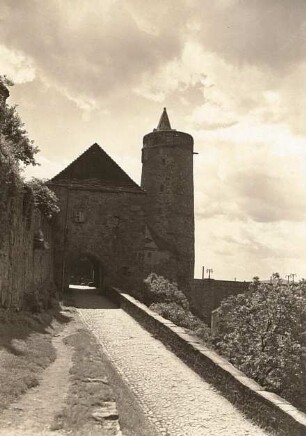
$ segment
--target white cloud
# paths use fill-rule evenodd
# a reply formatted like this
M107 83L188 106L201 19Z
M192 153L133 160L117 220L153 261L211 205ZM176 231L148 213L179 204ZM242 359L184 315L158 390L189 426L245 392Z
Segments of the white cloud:
M17 84L20 84L30 82L35 79L35 69L32 60L21 52L16 50L9 49L4 45L0 43L0 72L5 72L6 75Z

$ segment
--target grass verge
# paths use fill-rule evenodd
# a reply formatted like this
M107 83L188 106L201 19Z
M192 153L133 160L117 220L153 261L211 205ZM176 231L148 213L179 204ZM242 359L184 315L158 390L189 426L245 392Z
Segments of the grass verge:
M52 335L61 330L63 322L67 322L69 319L55 311L49 311L38 314L33 314L29 312L15 312L0 310L0 413L29 389L39 384L39 377L43 370L55 360L56 356L55 350L51 343L52 339Z

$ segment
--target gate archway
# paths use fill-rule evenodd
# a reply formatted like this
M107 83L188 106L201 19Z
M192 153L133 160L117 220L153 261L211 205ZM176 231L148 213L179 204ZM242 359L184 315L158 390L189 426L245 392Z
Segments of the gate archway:
M86 286L98 288L101 290L104 290L107 282L107 277L105 269L99 259L95 256L90 253L85 252L78 255L70 256L67 258L70 259L66 262L65 273L65 280L66 286L73 285Z

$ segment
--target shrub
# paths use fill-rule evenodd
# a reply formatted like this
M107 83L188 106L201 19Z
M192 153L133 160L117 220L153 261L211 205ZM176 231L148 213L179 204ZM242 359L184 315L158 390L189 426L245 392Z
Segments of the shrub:
M277 276L273 283L268 284L256 282L251 285L248 293L230 297L221 303L218 336L215 340L217 349L237 367L268 389L284 397L305 410L306 403L305 398L305 321L305 304L306 286L304 281L297 285L283 285Z
M181 306L174 302L169 302L165 303L154 303L150 305L150 309L156 312L163 317L170 320L177 325L187 328L191 330L193 327L192 319L192 315L184 310Z
M152 272L145 281L146 287L146 296L145 294L146 303L150 309L156 312L163 317L171 321L175 324L188 330L202 339L206 343L210 343L211 339L210 330L205 323L192 314L189 308L189 304L187 299L183 292L179 290L176 283L172 283L163 277Z
M175 282L173 283L161 276L159 276L155 273L151 273L144 281L145 285L145 297L147 304L158 303L175 302L183 308L187 310L189 308L189 304L187 299L183 292L179 290L177 285Z

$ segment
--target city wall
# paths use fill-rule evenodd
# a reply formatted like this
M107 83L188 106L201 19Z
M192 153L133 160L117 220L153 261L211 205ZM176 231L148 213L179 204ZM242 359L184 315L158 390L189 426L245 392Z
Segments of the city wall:
M208 279L194 279L192 282L191 288L188 294L191 309L193 313L205 321L209 326L211 322L211 315L213 311L220 306L222 300L232 295L236 295L248 291L249 282L231 281Z
M33 195L30 189L25 189L17 174L12 172L9 179L1 178L0 195L0 307L17 309L28 308L34 310L42 309L49 306L54 291L53 280L53 250L50 225L46 218L35 208ZM4 170L6 157L0 152L0 170L5 177Z

